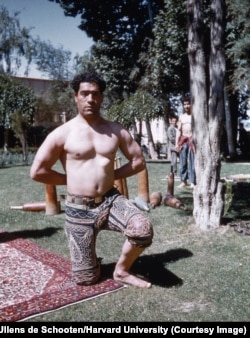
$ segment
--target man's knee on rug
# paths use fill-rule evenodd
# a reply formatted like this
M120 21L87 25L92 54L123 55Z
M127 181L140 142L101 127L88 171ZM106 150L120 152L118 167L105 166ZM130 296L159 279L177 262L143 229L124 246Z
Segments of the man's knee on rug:
M100 266L98 263L98 266L91 269L78 271L73 271L73 273L74 281L79 285L92 285L97 283L100 277Z

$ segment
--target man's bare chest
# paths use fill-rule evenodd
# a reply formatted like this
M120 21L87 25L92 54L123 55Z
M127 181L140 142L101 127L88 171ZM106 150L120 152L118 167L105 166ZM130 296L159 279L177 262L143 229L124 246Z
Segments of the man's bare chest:
M65 143L65 147L64 151L72 157L79 158L87 159L88 158L92 158L97 155L108 156L108 157L113 155L111 154L115 154L118 148L118 138L113 134L109 135L103 134L102 135L90 133L71 133L68 137Z

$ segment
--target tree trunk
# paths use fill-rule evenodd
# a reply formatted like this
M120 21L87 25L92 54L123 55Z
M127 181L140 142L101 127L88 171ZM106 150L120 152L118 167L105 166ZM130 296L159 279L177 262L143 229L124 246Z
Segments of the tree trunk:
M27 139L25 134L23 133L24 134L20 134L18 135L22 148L23 158L23 162L26 163L28 159L28 144Z
M228 94L226 90L227 89L224 89L225 105L225 111L226 129L227 133L228 151L229 155L231 158L235 158L236 154L236 150L234 140L233 127L232 127L233 125L231 115L232 117L229 101Z
M211 44L209 65L206 65L206 59L204 51L203 36L205 30L203 26L202 9L203 1L199 0L188 0L188 51L190 67L190 86L193 122L193 137L196 150L195 159L195 165L197 185L194 189L193 198L193 214L196 225L204 230L212 229L219 227L223 211L223 185L220 181L220 171L221 167L220 156L220 142L223 125L224 107L223 91L224 87L225 61L223 45L224 23L224 15L225 13L223 0L211 0Z
M146 119L145 122L148 138L148 142L149 152L152 159L156 159L158 158L157 156L157 152L155 151L153 138L151 128L150 123L148 119Z
M10 128L9 130L9 128L5 128L4 131L4 151L5 153L8 152L9 135Z

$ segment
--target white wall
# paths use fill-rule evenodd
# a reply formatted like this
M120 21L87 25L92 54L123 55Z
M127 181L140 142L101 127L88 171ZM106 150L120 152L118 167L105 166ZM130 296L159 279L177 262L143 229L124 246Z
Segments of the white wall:
M167 143L166 142L166 130L165 123L163 118L158 118L160 119L154 120L151 123L151 129L154 143L156 144L158 141L163 144ZM142 136L143 134L142 140L142 144L148 145L148 137L145 122L142 122ZM139 130L138 123L137 125L137 130Z

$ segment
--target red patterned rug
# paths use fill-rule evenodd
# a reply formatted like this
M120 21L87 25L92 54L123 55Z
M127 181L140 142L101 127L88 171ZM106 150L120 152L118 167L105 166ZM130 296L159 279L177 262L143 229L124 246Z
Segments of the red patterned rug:
M0 232L0 322L13 322L23 320L29 318L67 306L118 290L123 287L123 285L109 278L93 286L77 286L73 281L71 275L71 266L69 261L51 252L47 251L35 244L23 238L15 238L10 233Z

